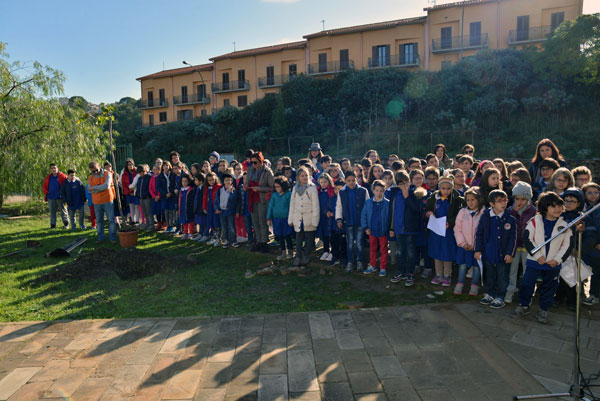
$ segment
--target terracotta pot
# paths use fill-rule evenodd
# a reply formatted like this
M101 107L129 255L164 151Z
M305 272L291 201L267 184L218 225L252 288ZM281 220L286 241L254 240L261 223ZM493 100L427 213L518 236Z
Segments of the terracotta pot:
M118 233L120 244L122 248L129 248L134 247L137 245L138 241L138 236L139 230L134 230L136 231L118 231Z

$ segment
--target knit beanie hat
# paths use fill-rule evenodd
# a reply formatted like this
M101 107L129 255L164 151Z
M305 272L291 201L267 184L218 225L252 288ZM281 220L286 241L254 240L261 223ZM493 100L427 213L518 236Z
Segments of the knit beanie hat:
M567 196L571 196L577 198L580 204L580 206L583 206L584 200L584 195L582 190L576 187L569 187L564 193L562 197L564 200Z
M443 176L439 178L438 184L438 188L443 184L445 183L450 184L454 188L453 177L449 176Z
M527 200L531 201L533 195L531 186L527 183L523 181L518 181L512 190L512 195L513 197L518 196L520 196L527 199Z
M214 151L210 153L210 156L214 156L217 160L220 160L220 156L218 152Z

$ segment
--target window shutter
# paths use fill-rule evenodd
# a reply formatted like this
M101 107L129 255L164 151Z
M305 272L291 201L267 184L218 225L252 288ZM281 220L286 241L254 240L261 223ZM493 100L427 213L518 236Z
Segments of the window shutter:
M372 46L372 61L371 63L372 67L377 67L379 66L378 59L378 47L376 46Z

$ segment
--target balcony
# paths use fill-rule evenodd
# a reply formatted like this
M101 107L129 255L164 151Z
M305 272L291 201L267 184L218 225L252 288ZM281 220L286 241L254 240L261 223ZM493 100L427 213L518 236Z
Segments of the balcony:
M368 68L371 69L383 68L396 67L415 67L420 65L420 60L417 54L411 57L407 57L404 55L393 55L383 58L368 58Z
M240 91L245 91L250 90L250 85L248 80L240 81L235 81L216 83L211 83L212 93L220 93Z
M140 109L148 109L157 108L168 107L168 101L164 99L161 99L157 100L141 100Z
M552 26L543 26L541 27L536 27L525 30L509 30L509 36L508 41L509 45L518 45L528 43L532 43L544 41L548 39L553 32Z
M207 94L193 94L185 96L173 96L173 104L177 106L181 105L200 104L210 104L210 98L205 96Z
M275 75L277 76L258 77L258 87L263 89L268 88L280 87L287 82L297 77L297 75Z
M432 40L432 47L431 49L432 53L455 52L460 51L462 46L462 50L471 50L484 48L488 47L488 33L482 33L484 34L469 36L458 36L450 38L441 38Z
M341 61L335 61L324 63L317 63L308 65L308 75L314 75L329 74L338 73L342 71L351 70L355 68L353 60L345 60Z

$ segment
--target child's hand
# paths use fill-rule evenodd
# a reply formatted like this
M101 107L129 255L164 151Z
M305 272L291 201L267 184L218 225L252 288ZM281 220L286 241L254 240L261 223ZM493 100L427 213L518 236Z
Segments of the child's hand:
M395 237L395 233L394 231L390 231L389 234L390 237L393 238Z
M175 194L178 194L179 192L178 188L177 190L176 188L174 191Z
M371 234L371 230L367 228L366 231L365 229L366 234L370 236Z
M339 229L342 229L343 228L343 224L342 221L338 221L338 222L337 224Z
M446 225L446 229L450 228L449 227L449 223L447 221Z
M481 260L482 256L482 253L480 252L475 252L474 257L477 260Z
M167 193L166 197L169 198L173 195L171 193Z
M216 213L217 214L221 214L221 210L216 210L215 214Z
M577 227L577 231L580 232L584 232L585 230L585 223L583 222L579 222L581 223L578 223L576 227Z
M425 216L427 217L425 218L429 218L433 213L434 212L428 211Z
M259 187L252 187L252 189L254 192L258 192L259 191Z
M237 213L235 215L236 219L238 217L240 217L240 215L241 214Z
M327 218L328 217L329 218L333 217L333 213L329 211L326 213Z
M555 260L554 259L549 261L548 260L547 264L552 267L554 267L558 266L559 263Z
M511 263L513 259L514 258L510 255L506 255L504 258L505 263Z
M544 256L541 256L541 257L537 259L537 262L541 265L546 264L546 260Z
M157 202L160 200L160 196L157 196L153 199Z
M269 219L267 219L267 225L271 225L271 220Z

